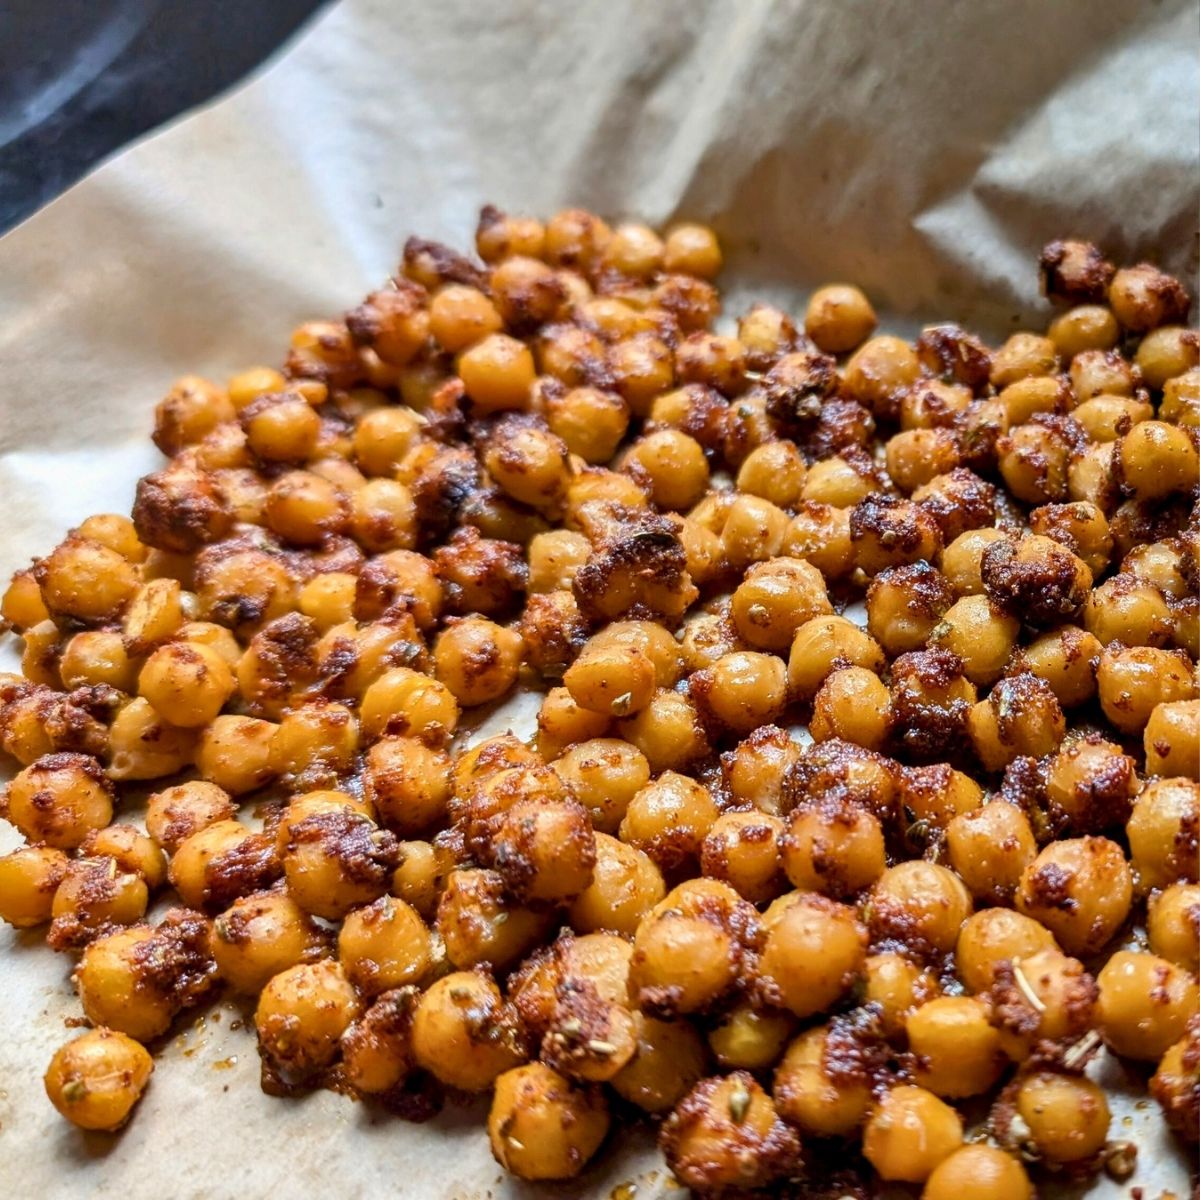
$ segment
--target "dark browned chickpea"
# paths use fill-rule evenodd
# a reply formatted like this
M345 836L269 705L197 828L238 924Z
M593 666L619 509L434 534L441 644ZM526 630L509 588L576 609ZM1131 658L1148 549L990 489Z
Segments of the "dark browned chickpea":
M815 802L800 805L791 812L780 846L783 868L789 880L799 889L818 892L838 898L846 898L872 885L887 867L882 826L877 818L854 803L832 794Z
M1132 902L1133 875L1119 846L1105 838L1087 837L1052 842L1023 872L1016 894L1017 908L1049 929L1067 953L1083 957L1104 947L1124 922Z
M1115 641L1100 654L1096 677L1100 703L1106 717L1119 730L1128 734L1138 734L1143 731L1157 705L1194 698L1196 690L1190 659L1184 651L1171 651L1143 646L1126 647Z
M309 964L303 963L289 968L270 980L262 991L255 1014L255 1021L261 1048L276 1065L299 1075L309 1074L330 1064L338 1054L340 1037L361 1012L363 1006L339 964L330 960Z
M1066 731L1065 717L1053 691L1045 681L1031 674L1021 673L1001 679L986 698L973 706L967 719L967 731L976 754L987 770L999 771L1018 756L1039 757L1053 752L1061 743Z
M955 962L959 976L970 991L977 993L986 992L995 982L997 964L1005 960L1027 959L1045 950L1058 951L1052 934L1036 920L1008 908L997 907L983 909L971 915L963 924L956 943Z
M780 839L784 829L783 823L778 817L757 810L746 812L729 812L718 818L705 837L701 854L701 869L705 876L727 882L745 899L756 904L772 900L784 890L785 884L780 859Z
M874 941L892 938L905 942L913 952L921 954L947 953L956 943L963 923L971 913L972 905L970 894L960 878L948 868L932 863L914 860L888 868L874 885L868 903L868 921Z
M953 601L953 594L948 583L937 569L923 561L889 568L876 575L868 587L866 602L869 632L887 654L894 656L924 647Z
M744 975L762 936L756 911L728 884L708 879L693 879L674 889L642 919L637 929L629 969L629 994L646 1014L666 1019L711 1008L744 984Z
M1126 828L1132 860L1142 889L1164 887L1176 881L1196 882L1200 868L1197 857L1198 835L1200 828L1200 785L1191 779L1172 778L1149 781L1138 796Z
M662 1127L658 1142L672 1174L685 1186L702 1193L716 1194L733 1189L758 1190L792 1174L799 1165L800 1145L796 1133L781 1120L772 1101L748 1072L739 1070L730 1075L702 1080L683 1098Z
M722 656L712 667L694 673L689 680L690 695L696 706L717 726L745 735L760 726L773 723L782 713L787 703L787 669L782 659L770 654L746 651Z
M948 650L935 648L902 654L892 665L891 687L894 727L901 743L919 758L945 757L965 734L970 711L977 698L975 686L962 674L962 660Z
M867 931L857 920L854 910L827 897L795 890L773 901L762 918L765 940L760 957L757 987L762 998L775 1007L786 1009L802 1019L832 1006L861 974L866 955Z
M918 1183L923 1183L943 1161L948 1160L963 1144L962 1121L957 1112L929 1091L917 1086L903 1085L891 1088L870 1112L863 1135L863 1153L882 1179Z
M1069 494L1068 471L1074 453L1086 445L1086 436L1080 426L1070 417L1039 415L1024 424L1017 425L997 440L998 469L1011 494L1023 502L1036 505L1066 500Z
M1086 564L1069 550L1051 539L1031 533L1017 541L1009 539L997 540L986 548L981 559L981 577L987 596L1001 608L1012 613L1025 623L1038 628L1054 627L1071 616L1085 600L1092 583L1092 575Z
M495 870L464 869L451 871L438 907L436 927L444 942L448 961L462 971L490 962L498 970L505 969L525 955L545 934L551 916L515 904L507 897L504 879Z
M490 204L481 209L475 236L476 249L483 262L491 264L513 255L541 258L545 249L546 237L545 226L541 221L531 217L516 216L503 212Z
M218 652L204 645L175 642L159 648L148 658L139 675L138 687L141 694L164 720L179 728L195 728L210 725L236 688L233 672Z
M1101 302L1116 270L1093 243L1079 240L1055 240L1043 247L1039 257L1039 274L1043 293L1052 300L1072 303Z
M869 575L875 575L887 568L913 563L923 559L931 563L943 547L940 530L932 515L915 503L891 496L874 494L854 505L850 515L850 538L853 545L856 565Z
M1178 280L1149 263L1141 263L1135 266L1118 270L1108 285L1108 301L1117 319L1125 329L1144 334L1162 325L1181 322L1186 316L1190 300L1187 291Z
M1056 830L1069 829L1076 833L1099 833L1114 826L1123 825L1129 817L1133 798L1140 786L1134 760L1121 752L1120 747L1095 734L1074 738L1048 761L1043 768L1045 794L1051 820Z

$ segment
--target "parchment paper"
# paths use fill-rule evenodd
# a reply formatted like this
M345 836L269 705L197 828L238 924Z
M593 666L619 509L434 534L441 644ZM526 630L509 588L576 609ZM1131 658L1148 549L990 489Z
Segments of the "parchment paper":
M135 479L157 460L147 439L153 405L176 375L193 370L220 379L248 364L279 361L288 331L300 320L343 311L393 269L403 237L413 231L468 247L481 202L544 214L567 202L661 223L679 214L714 222L725 240L731 298L769 295L798 309L806 289L835 277L862 283L899 330L929 318L969 320L996 339L1038 307L1033 259L1051 236L1089 235L1120 261L1147 256L1194 277L1200 188L1200 31L1196 5L1185 0L606 0L493 0L343 0L248 87L122 155L0 242L0 567L6 575L94 510L128 511ZM644 1135L626 1135L577 1186L537 1190L501 1182L474 1112L450 1111L430 1126L411 1126L327 1093L288 1103L259 1093L254 1045L229 1004L169 1041L136 1119L119 1138L80 1134L59 1119L43 1096L39 1077L77 1011L65 958L6 928L0 934L0 1183L9 1197L230 1197L604 1195L618 1182L637 1181L637 1197L671 1194ZM1094 1195L1127 1196L1132 1185L1188 1192L1184 1169L1150 1103L1119 1108L1111 1135L1141 1141L1138 1175L1120 1187L1102 1180Z

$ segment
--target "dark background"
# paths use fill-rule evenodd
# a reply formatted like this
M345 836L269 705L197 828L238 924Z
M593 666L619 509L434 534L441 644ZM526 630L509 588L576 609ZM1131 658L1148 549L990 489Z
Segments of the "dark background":
M269 55L328 0L0 0L0 233L76 182L91 166L132 139L232 85Z

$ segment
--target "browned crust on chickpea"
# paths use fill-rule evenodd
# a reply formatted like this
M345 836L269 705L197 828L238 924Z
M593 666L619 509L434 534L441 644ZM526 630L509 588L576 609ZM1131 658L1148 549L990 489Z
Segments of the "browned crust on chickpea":
M1093 243L1076 240L1055 240L1046 244L1040 252L1038 263L1041 289L1048 299L1072 304L1103 303L1108 288L1116 269Z

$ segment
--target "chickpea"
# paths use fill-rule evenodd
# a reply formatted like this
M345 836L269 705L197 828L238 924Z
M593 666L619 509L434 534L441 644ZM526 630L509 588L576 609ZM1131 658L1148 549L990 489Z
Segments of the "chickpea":
M286 615L294 606L297 589L285 566L277 558L256 550L234 552L221 558L201 559L198 564L196 580L201 612L206 619L229 626L238 634L248 636L265 624Z
M621 396L613 392L587 386L577 386L560 397L553 395L547 399L546 417L551 431L563 440L570 452L583 458L590 464L605 464L612 458L624 436L630 420L629 406Z
M894 724L900 743L919 758L945 757L953 746L960 745L976 698L976 688L962 673L961 660L949 651L936 648L903 654L893 662L891 686Z
M936 478L952 471L960 465L961 458L958 436L953 430L935 428L901 431L888 440L886 448L886 463L889 476L901 491L909 495L928 485Z
M698 330L686 336L677 346L674 357L675 375L682 384L697 383L709 385L728 397L736 395L743 389L746 367L744 350L737 338Z
M1081 428L1070 419L1039 415L1029 422L1015 426L997 440L998 469L1010 492L1019 500L1034 505L1067 500L1069 492L1068 472L1073 452L1080 447L1084 437Z
M427 973L432 961L432 949L429 931L418 913L403 901L384 895L372 903L353 910L347 914L338 936L338 958L349 980L361 993L372 996L409 983L416 983Z
M990 381L998 389L1002 389L1026 377L1053 375L1059 365L1055 344L1049 338L1026 332L1019 332L1010 336L1006 342L992 354L991 362Z
M1175 883L1151 897L1148 906L1147 930L1150 946L1154 953L1195 975L1200 967L1200 885L1193 883Z
M1147 773L1164 776L1182 776L1200 780L1200 699L1159 703L1152 711L1144 732L1144 743Z
M916 1057L915 1079L922 1086L939 1096L956 1098L979 1094L995 1085L1005 1064L998 1031L989 1023L989 1007L978 998L962 996L945 996L932 999L907 1016L906 1025L909 1047Z
M491 702L506 694L515 685L520 664L522 642L519 633L483 618L467 618L449 626L439 637L434 648L434 661L437 678L463 706L471 707Z
M1050 1164L1068 1164L1091 1158L1104 1146L1109 1131L1110 1113L1104 1093L1095 1083L1083 1077L1041 1071L1020 1079L1016 1096L1016 1111L1028 1129L1028 1143Z
M785 731L775 726L764 726L755 730L734 749L722 757L722 768L726 784L734 801L739 805L752 807L761 812L779 816L783 809L783 790L785 778L800 757L800 747Z
M811 504L825 504L838 508L849 508L876 492L880 485L877 471L872 459L847 451L814 463L806 472L800 495L801 501Z
M1189 659L1184 651L1172 651L1142 646L1124 647L1120 642L1115 642L1100 653L1096 676L1100 702L1105 716L1120 732L1137 735L1144 730L1157 705L1194 698L1196 690Z
M781 546L785 554L811 562L830 580L841 578L850 572L853 566L854 553L849 528L850 511L819 504L801 502L797 507L797 514L785 528Z
M962 1122L957 1112L929 1091L919 1086L902 1085L889 1090L869 1114L863 1136L863 1154L883 1179L915 1183L923 1183L943 1161L949 1159L963 1144Z
M138 683L140 693L164 720L180 728L194 728L211 724L236 688L233 672L218 652L202 644L172 643L153 652L140 672Z
M650 1113L664 1112L673 1107L704 1074L708 1064L704 1041L691 1024L685 1021L662 1021L636 1012L634 1018L637 1035L636 1055L608 1082L623 1099Z
M176 847L167 875L185 903L194 908L228 906L238 895L270 885L280 874L272 840L267 834L255 833L236 819L215 821L188 836Z
M903 390L915 383L920 374L920 363L912 347L899 338L888 335L878 335L863 343L848 360L843 373L843 386L850 396L879 415L889 415Z
M609 716L626 716L645 707L653 697L656 684L656 674L653 662L645 652L635 647L624 647L613 644L597 643L593 638L563 675L563 682L572 699L582 708Z
M712 279L720 272L722 264L721 250L715 232L706 226L692 223L683 223L672 227L668 232L662 251L662 265L667 272L679 272L705 279Z
M88 622L102 622L116 618L135 593L139 580L136 567L114 549L78 535L70 535L47 557L38 561L33 568L45 609Z
M596 859L591 882L571 903L569 914L572 926L583 933L609 928L628 937L634 933L643 917L664 898L665 888L662 877L652 858L644 852L599 831L596 835Z
M1101 393L1085 401L1073 410L1072 415L1094 442L1115 443L1133 424L1154 418L1154 409L1145 399Z
M594 834L586 809L572 799L549 804L538 797L517 801L499 820L492 838L491 855L497 869L511 893L521 899L533 902L567 900L583 891L590 883L595 862Z
M687 509L701 498L708 484L709 472L703 449L695 439L677 430L665 429L645 435L631 446L624 459L625 469L647 485L652 501L661 508L678 511Z
M692 674L689 683L692 700L717 725L742 734L775 721L782 713L787 702L786 667L781 658L765 653L741 651L722 656L712 667Z
M444 743L454 731L458 721L459 707L454 695L443 683L406 667L397 667L382 673L364 692L360 709L360 720L364 735L370 738L386 735L410 736L434 746Z
M1015 896L1018 911L1041 922L1069 955L1086 956L1102 948L1115 934L1128 915L1132 902L1133 876L1119 846L1105 838L1085 837L1049 843L1023 873Z
M5 817L31 842L40 842L59 850L71 850L80 846L92 830L103 828L111 821L113 812L113 790L98 762L86 754L57 753L42 756L19 772L8 786Z
M889 737L893 719L890 692L874 672L862 667L847 667L835 671L827 677L814 699L809 728L815 741L822 742L836 737L870 749L880 749Z
M1088 735L1074 740L1058 752L1044 767L1044 787L1050 815L1056 827L1083 833L1098 833L1113 826L1124 824L1129 816L1133 797L1140 785L1134 760L1122 753L1120 747L1096 735Z
M877 324L876 315L868 299L857 287L845 284L831 284L818 289L809 300L805 317L805 332L824 353L841 354L853 350L870 336Z
M451 789L449 756L443 751L429 747L414 738L384 738L369 749L363 774L363 797L377 811L382 822L395 832L411 835L425 831L444 821Z
M885 952L868 956L865 963L864 1003L872 1005L877 1012L883 1029L890 1038L903 1030L905 1020L910 1013L940 992L937 981L931 974L899 953Z
M983 554L992 543L1006 539L1008 535L1003 530L992 528L980 528L961 533L946 546L941 555L940 569L953 590L959 596L982 594L984 590L981 574L981 561Z
M549 916L514 904L506 895L504 879L494 870L464 869L451 872L439 903L436 926L445 944L447 958L457 969L464 970L489 962L498 970L503 970L521 958L543 937L549 923Z
M1087 446L1073 457L1068 468L1068 495L1070 500L1077 502L1084 501L1092 503L1110 516L1117 507L1120 497L1120 490L1113 472L1115 442L1096 442Z
M791 441L771 441L756 447L743 461L738 471L736 485L738 491L760 497L782 508L793 507L800 499L806 473L803 457Z
M559 509L564 501L569 474L566 447L562 440L546 430L533 426L518 425L514 422L497 426L484 454L484 465L501 490L518 502L528 504L542 512L551 513Z
M272 764L272 746L279 726L269 721L234 715L219 716L201 733L195 756L196 767L202 778L233 795L239 795L256 790L272 780L275 768Z
M1069 618L1086 599L1092 583L1091 572L1078 556L1052 539L1031 533L1015 542L1009 539L997 540L985 549L981 558L981 576L986 595L1001 608L1021 618L1023 622L1038 628L1052 627Z
M444 1082L463 1091L475 1092L487 1090L497 1078L520 1062L516 1038L515 1015L502 999L498 987L487 974L471 971L458 971L436 980L421 998L412 1019L412 1049L415 1062Z
M1200 1010L1200 989L1190 973L1155 955L1121 950L1113 954L1096 977L1099 988L1098 1011L1099 1025L1108 1044L1118 1055L1155 1062L1183 1035L1190 1019Z
M635 332L610 346L607 363L615 389L627 403L633 415L643 417L647 415L655 398L668 391L675 382L675 363L671 349L660 338L649 332Z
M297 1075L310 1074L331 1064L337 1056L341 1036L362 1011L362 1005L339 963L326 960L292 966L271 979L261 993L255 1013L255 1023L261 1048L275 1065Z
M757 302L738 322L738 338L745 349L749 369L760 372L768 370L784 355L796 348L798 337L796 326L791 317L782 310Z
M780 552L788 522L787 514L776 505L755 496L739 495L730 506L721 533L721 537L725 555L731 568L742 569L751 564L776 557Z
M870 633L887 654L894 655L922 648L932 636L952 603L953 594L948 583L937 569L923 561L887 568L873 578L867 590L867 626Z
M61 1114L78 1127L89 1130L114 1131L126 1122L148 1083L154 1064L145 1048L125 1034L102 1028L90 1030L58 1049L45 1073L44 1082L48 1097Z
M974 1200L1032 1200L1034 1191L1024 1168L1017 1159L984 1143L963 1146L941 1162L929 1176L922 1194L922 1200L959 1200L964 1196Z
M624 741L612 738L597 738L584 741L570 748L551 765L568 788L589 812L596 831L614 833L622 820L633 796L650 782L650 766L642 752Z
M702 875L728 883L743 898L755 904L772 900L786 888L780 857L780 840L784 831L783 822L777 817L756 810L748 812L728 812L717 818L704 840L701 852Z
M866 956L867 932L857 920L852 909L823 896L802 892L789 892L772 903L762 918L766 936L760 959L759 988L763 999L776 1007L785 1008L801 1019L823 1011L835 1003L861 974Z
M886 868L884 837L879 820L871 813L835 794L830 794L815 802L801 805L792 810L780 842L782 866L792 884L803 891L818 892L838 898L847 898L874 884Z
M327 940L314 921L285 892L257 892L240 898L213 921L210 949L219 977L236 991L255 996L277 975L299 964L313 962L324 954Z
M484 262L491 264L513 255L541 258L545 249L546 233L544 224L535 218L516 216L504 213L488 204L481 211L475 238L477 251Z
M920 560L933 561L942 548L940 529L932 516L917 504L891 496L873 494L855 505L850 514L850 537L857 565L867 574L873 576L888 568L913 563Z
M916 860L897 864L885 870L873 887L868 902L868 919L873 941L895 938L903 941L915 952L928 954L947 953L956 945L962 925L973 909L970 895L963 883L953 871L936 864Z
M0 598L0 617L19 632L36 625L48 619L50 615L42 598L40 589L32 570L28 569L13 574L8 587Z
M946 845L950 864L977 900L988 903L1005 903L1011 901L1022 872L1035 859L1037 848L1028 819L1017 805L993 802L955 816L946 825Z
M47 846L25 846L0 857L0 918L17 929L34 927L51 920L52 905L58 888L67 872L69 861L63 851Z
M370 1095L389 1092L401 1084L412 1070L411 1031L412 1017L419 993L411 986L382 993L341 1036L342 1071L346 1081L359 1093Z
M1197 882L1200 866L1197 860L1197 831L1200 827L1200 785L1188 778L1155 779L1147 783L1136 799L1126 829L1132 861L1143 889L1164 887L1178 881Z
M318 790L295 796L287 805L274 824L274 843L277 854L281 856L286 853L293 840L292 829L303 821L317 814L344 813L359 817L370 823L374 824L374 813L366 800L353 797L346 792L335 790Z
M1056 630L1043 634L1015 654L1011 664L1015 670L1033 674L1048 683L1064 709L1077 707L1087 702L1096 692L1096 669L1102 648L1097 638L1075 626L1065 625Z
M610 719L606 714L593 712L578 705L564 686L550 689L543 701L538 713L537 750L544 759L552 760L572 745L604 735L609 731Z
M1159 415L1160 419L1174 423L1184 427L1195 428L1200 427L1200 369L1194 367L1176 378L1167 380L1163 385Z
M621 736L645 756L652 772L681 769L708 755L710 747L699 714L689 697L665 687L656 691L649 704L634 715L620 722L617 726Z
M1036 534L1045 535L1066 546L1085 562L1095 577L1099 577L1108 565L1112 550L1112 539L1104 513L1091 502L1077 502L1069 504L1046 505L1034 510L1030 515L1030 528Z
M982 909L969 916L962 926L956 943L955 956L958 974L968 989L977 994L988 991L995 982L997 965L1003 961L1030 960L1046 951L1058 951L1053 935L1039 922L1012 909L998 907Z
M1117 319L1125 329L1141 333L1151 331L1162 325L1180 321L1186 317L1190 299L1183 284L1147 262L1135 266L1118 270L1108 285L1108 301Z
M987 770L996 771L1006 766L1015 758L1023 755L1038 757L1053 752L1061 744L1066 732L1065 718L1054 692L1046 682L1031 674L1015 674L999 681L986 698L973 706L967 719L967 730L976 754Z
M683 1098L662 1127L658 1142L672 1174L685 1187L706 1193L767 1188L773 1181L791 1176L799 1164L800 1144L796 1133L781 1120L772 1101L748 1072L738 1071L727 1076L704 1079Z
M503 333L493 333L472 345L459 356L457 370L472 404L482 415L510 409L522 410L527 408L535 376L533 355L524 344Z
M120 925L133 925L145 915L149 896L147 884L139 874L126 871L112 856L80 858L70 862L54 895L51 911L53 919L46 942L56 950L79 948L101 932Z
M317 448L321 432L321 419L302 396L292 390L260 396L239 412L239 418L250 450L260 459L270 462L302 462L312 457Z
M1200 476L1200 453L1187 433L1179 427L1163 421L1140 421L1117 441L1113 461L1114 475L1124 491L1141 501L1161 499L1175 492L1188 492L1194 489Z
M812 619L832 613L824 580L816 567L800 559L775 558L755 564L747 571L742 582L733 594L730 613L734 628L741 640L756 649L782 651L790 646L798 628Z
M861 1074L845 1071L838 1057L839 1050L853 1050L852 1037L833 1025L810 1028L793 1041L776 1071L773 1092L775 1102L781 1116L804 1133L817 1137L846 1137L852 1135L865 1121L872 1102L868 1081Z
M1109 351L1117 344L1120 331L1115 317L1109 308L1095 304L1083 304L1070 309L1052 321L1047 333L1060 356L1068 362L1081 352L1092 350Z
M673 771L666 771L659 778L640 789L629 801L620 826L620 839L649 854L661 868L669 869L699 857L703 841L717 820L719 810L708 790L697 781Z
M813 616L798 627L792 640L788 666L788 680L790 693L799 700L811 700L827 677L843 665L862 667L879 674L885 665L884 655L876 639L842 616Z
M1150 1092L1158 1102L1169 1125L1186 1140L1194 1142L1197 1119L1200 1114L1200 1102L1194 1086L1196 1049L1200 1035L1196 1026L1192 1026L1187 1034L1166 1052L1149 1084Z

